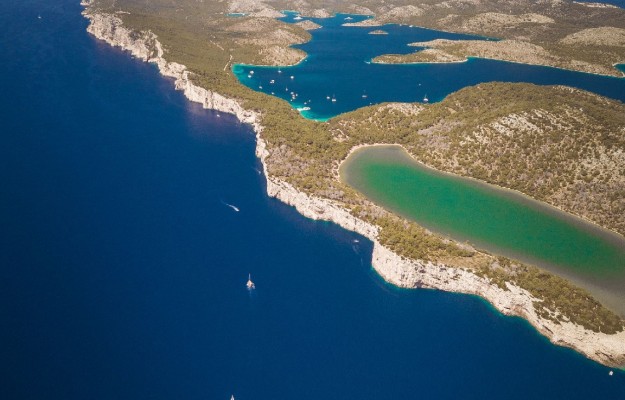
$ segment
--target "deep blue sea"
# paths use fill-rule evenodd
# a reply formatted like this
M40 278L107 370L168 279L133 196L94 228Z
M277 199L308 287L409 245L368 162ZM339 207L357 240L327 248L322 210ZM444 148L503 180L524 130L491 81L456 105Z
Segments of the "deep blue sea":
M495 40L472 35L458 34L402 25L391 24L378 27L359 27L341 26L347 22L355 22L370 18L365 16L338 14L331 18L302 18L319 24L323 28L310 31L313 40L293 47L306 51L308 57L298 65L287 67L264 67L245 65L234 65L233 71L242 83L251 88L286 100L306 118L324 120L368 105L391 101L406 102L436 102L465 87L487 82L526 82L541 85L565 85L593 92L625 102L625 79L541 66L470 57L467 62L437 63L420 63L399 65L371 63L371 59L384 54L405 54L420 50L407 44L417 42L425 42L436 39L465 40L470 39ZM282 20L289 23L298 22L296 13L290 12ZM380 29L388 33L383 35L369 33Z
M265 182L254 154L254 137L249 127L190 103L150 66L89 36L77 0L0 2L2 61L0 65L0 107L2 118L0 156L0 399L169 399L254 400L331 399L625 399L625 374L596 364L570 350L551 345L523 320L501 316L477 297L426 290L400 290L383 283L370 266L371 243L332 224L307 220L289 207L265 195ZM258 288L250 294L244 287L249 272ZM238 213L224 203L236 205Z

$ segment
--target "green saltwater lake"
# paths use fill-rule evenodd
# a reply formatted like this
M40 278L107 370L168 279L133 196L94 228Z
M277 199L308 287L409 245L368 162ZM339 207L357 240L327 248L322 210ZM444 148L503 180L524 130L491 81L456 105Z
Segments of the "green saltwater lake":
M354 151L342 165L340 171L341 179L373 201L389 210L415 221L426 228L460 241L467 241L477 248L503 255L536 265L566 277L587 289L616 311L625 315L625 238L516 192L500 188L470 179L443 173L426 167L413 159L400 146L371 146Z

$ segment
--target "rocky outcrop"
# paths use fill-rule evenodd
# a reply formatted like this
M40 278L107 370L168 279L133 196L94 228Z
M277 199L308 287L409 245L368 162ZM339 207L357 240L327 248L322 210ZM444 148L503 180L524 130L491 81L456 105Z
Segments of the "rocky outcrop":
M623 29L612 27L600 27L596 28L588 28L575 33L570 34L560 40L561 43L571 45L603 46L625 47L625 29Z
M313 30L321 28L321 25L309 20L304 20L306 21L299 22L295 24L303 29L308 30Z
M374 240L373 258L372 262L375 268L385 280L400 287L411 288L430 288L454 292L478 295L484 298L505 315L519 316L525 319L554 344L572 348L592 359L611 366L625 366L625 331L612 335L593 332L572 323L558 323L539 317L533 304L540 301L525 290L507 282L507 289L501 288L467 270L450 267L440 264L407 259L397 255Z
M541 319L537 314L533 304L538 300L522 289L510 284L505 290L467 270L416 260L411 260L401 257L377 242L378 228L355 217L338 203L303 193L288 183L269 175L266 166L266 161L269 154L266 143L262 137L261 115L243 108L239 102L193 84L189 72L184 65L165 61L163 48L152 32L134 32L124 27L121 20L114 15L93 13L86 9L83 15L90 20L88 31L96 37L114 46L121 47L140 59L157 64L161 73L174 79L176 89L182 91L189 100L200 103L206 108L234 114L241 122L251 124L257 135L256 155L261 159L267 181L267 191L269 195L295 207L302 215L317 220L331 221L346 229L354 231L370 239L374 244L372 265L385 280L398 286L409 288L423 287L478 295L486 299L504 314L520 316L526 319L555 344L570 347L601 363L612 366L625 366L625 331L615 335L609 335L592 332L572 323L557 324L549 320Z
M308 195L296 189L288 183L283 181L273 179L268 177L267 182L267 192L269 196L274 197L296 208L298 212L306 217L316 220L325 220L333 222L346 229L353 231L373 240L378 236L378 228L355 217L350 213L339 205L331 201ZM266 155L264 148L264 142L262 142L257 149L257 153L263 161Z

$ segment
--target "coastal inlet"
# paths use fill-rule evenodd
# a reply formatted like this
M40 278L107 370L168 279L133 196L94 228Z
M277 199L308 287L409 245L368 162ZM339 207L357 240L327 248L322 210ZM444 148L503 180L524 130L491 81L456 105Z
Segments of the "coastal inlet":
M370 146L355 151L345 160L340 169L340 175L342 180L378 204L426 227L460 241L467 241L479 248L539 266L569 279L588 290L612 309L625 316L625 238L514 191L503 189L478 181L436 171L418 163L400 146Z
M625 102L625 79L566 70L556 68L477 58L470 58L464 62L442 63L421 63L398 65L373 63L371 59L384 54L407 54L419 49L407 45L416 42L425 42L437 39L462 40L495 40L472 35L458 34L402 25L385 25L381 29L387 34L370 34L381 28L343 26L347 22L355 22L368 18L361 15L338 14L331 18L301 18L317 23L323 27L311 31L312 41L293 47L306 51L308 57L295 66L272 67L237 64L233 65L233 72L241 83L254 90L283 99L288 102L306 118L321 121L327 120L339 114L355 110L365 106L387 102L437 102L465 87L487 82L524 82L542 85L565 85L589 91ZM298 22L296 14L290 13L283 20L289 23Z

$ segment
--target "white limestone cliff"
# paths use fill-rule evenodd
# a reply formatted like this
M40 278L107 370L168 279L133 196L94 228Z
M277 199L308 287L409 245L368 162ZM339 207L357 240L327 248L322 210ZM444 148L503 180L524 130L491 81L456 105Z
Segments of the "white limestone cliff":
M408 288L422 287L477 295L486 299L503 314L518 316L526 319L541 333L550 339L551 343L572 348L592 359L609 366L625 367L625 331L611 335L593 332L573 323L558 323L538 317L534 306L535 298L525 290L507 283L507 291L467 270L422 261L403 258L382 245L377 240L378 228L355 217L338 203L301 192L288 183L268 174L266 160L269 154L262 136L261 114L245 109L235 100L194 85L185 66L165 60L162 46L152 32L134 32L124 27L121 20L115 15L92 12L87 8L82 14L91 21L87 30L97 38L128 51L137 58L157 64L161 73L175 79L175 88L182 91L189 100L200 103L205 108L233 114L242 122L253 126L257 139L256 154L262 162L267 182L267 194L295 207L301 214L311 219L331 221L346 229L359 233L374 242L372 265L385 280L397 286ZM88 5L90 0L85 0L83 4Z

